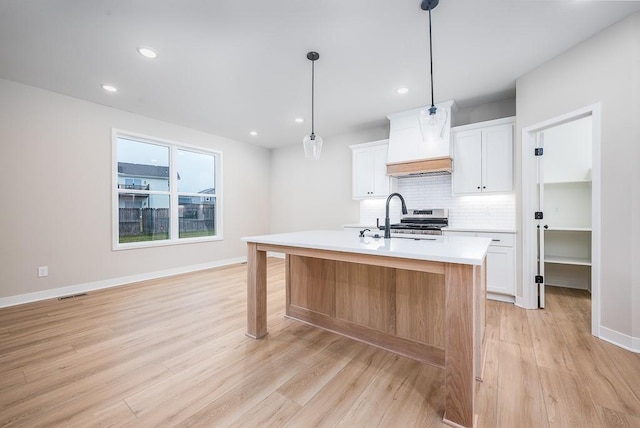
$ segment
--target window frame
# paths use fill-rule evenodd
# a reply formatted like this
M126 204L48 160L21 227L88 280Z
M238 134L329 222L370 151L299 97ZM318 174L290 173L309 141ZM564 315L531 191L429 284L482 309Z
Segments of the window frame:
M219 241L224 240L223 231L223 184L222 179L223 155L221 151L150 136L124 130L112 128L112 158L111 162L112 172L111 188L112 192L112 250L122 250L184 244ZM149 191L130 189L126 189L126 193L168 195L170 207L169 239L119 243L119 198L120 192L118 188L118 138L123 138L144 143L167 147L169 151L169 191ZM179 193L176 167L177 163L178 150L182 150L214 156L214 183L215 193L201 196L215 198L215 214L216 234L211 236L179 238L179 195L187 192Z

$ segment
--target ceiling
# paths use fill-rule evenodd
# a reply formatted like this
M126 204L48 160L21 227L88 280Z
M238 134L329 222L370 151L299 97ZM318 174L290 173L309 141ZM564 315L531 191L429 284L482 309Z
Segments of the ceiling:
M385 115L430 104L428 73L428 14L420 9L418 0L85 0L0 0L0 77L264 147L276 147L300 142L311 126L311 63L305 55L313 49L321 54L316 64L315 134L326 137L386 123ZM640 1L443 0L433 12L434 85L436 102L452 99L462 108L515 96L515 79L640 8ZM149 46L158 52L158 58L151 60L138 55L136 47ZM106 82L119 88L117 93L107 93L100 87ZM410 88L405 96L395 93L398 87ZM293 120L299 116L306 120L300 125Z

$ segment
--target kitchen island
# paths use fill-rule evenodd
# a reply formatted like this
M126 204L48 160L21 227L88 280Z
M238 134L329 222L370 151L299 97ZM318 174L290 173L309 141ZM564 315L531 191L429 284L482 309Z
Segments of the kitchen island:
M311 231L242 238L247 243L248 257L247 336L258 339L267 335L266 314L266 252L271 251L286 254L286 316L444 369L445 373L445 407L444 422L453 426L471 427L474 423L474 402L475 380L481 378L485 316L486 275L485 258L490 242L488 238L439 236L429 240L359 238L343 231Z

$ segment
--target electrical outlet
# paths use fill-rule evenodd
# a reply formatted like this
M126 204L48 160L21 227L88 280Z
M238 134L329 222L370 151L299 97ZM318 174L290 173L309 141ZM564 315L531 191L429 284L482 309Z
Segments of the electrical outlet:
M42 267L38 267L38 277L44 277L48 276L48 266L40 266Z

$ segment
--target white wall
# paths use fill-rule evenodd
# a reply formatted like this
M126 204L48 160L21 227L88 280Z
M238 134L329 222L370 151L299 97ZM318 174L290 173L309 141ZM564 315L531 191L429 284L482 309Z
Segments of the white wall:
M459 126L497 119L516 116L516 99L515 97L488 103L461 108L454 114L452 126Z
M244 257L246 253L240 236L269 233L269 202L270 151L179 126L0 79L0 178L3 185L2 208L0 212L0 299L7 297L102 281ZM112 127L137 133L222 151L223 155L224 215L224 241L112 251L111 218L111 167ZM37 266L49 266L49 277L37 278Z
M520 177L521 163L522 129L595 103L601 103L602 119L601 178L602 230L601 325L623 340L640 345L640 283L640 243L640 174L638 166L640 159L640 107L640 14L636 13L525 75L517 80L517 108L516 177ZM519 284L518 295L522 295L522 284Z
M272 150L271 167L271 229L272 233L318 229L339 229L345 224L358 223L359 217L359 202L352 200L352 160L349 145L379 140L388 138L388 126L371 128L363 131L346 134L324 139L321 159L317 161L305 160L302 145L302 134L299 143Z

